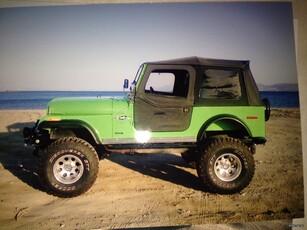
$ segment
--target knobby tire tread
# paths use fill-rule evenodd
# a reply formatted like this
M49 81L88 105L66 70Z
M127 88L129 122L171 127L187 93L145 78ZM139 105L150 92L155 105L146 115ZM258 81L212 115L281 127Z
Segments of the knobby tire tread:
M39 157L38 164L38 169L40 182L45 191L49 194L52 195L63 198L74 197L82 194L86 192L94 183L97 177L99 169L99 160L98 155L94 147L84 140L76 137L65 137L63 138L57 139L57 140L53 142L44 150L43 154ZM64 145L67 143L81 144L84 147L89 149L95 159L94 158L94 162L91 162L91 170L95 170L97 171L86 186L84 186L79 190L74 192L68 193L64 193L60 191L50 188L50 185L42 178L44 165L44 158L48 156L45 155L52 149L58 145Z
M207 189L211 192L221 194L234 194L239 192L245 188L251 181L254 175L255 169L254 160L252 154L249 150L247 146L239 140L231 137L225 138L219 138L215 139L209 143L208 143L201 148L199 158L197 164L197 172L202 181ZM241 185L236 188L230 189L222 189L212 183L209 177L206 172L208 165L202 162L208 162L212 155L211 151L216 151L220 148L225 147L225 145L235 148L244 153L247 165L250 167L247 173L249 174L246 179Z

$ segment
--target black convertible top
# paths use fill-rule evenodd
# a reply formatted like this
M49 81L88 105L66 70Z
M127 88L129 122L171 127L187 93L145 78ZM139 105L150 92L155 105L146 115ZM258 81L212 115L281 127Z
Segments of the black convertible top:
M225 66L232 67L244 67L247 65L249 65L249 61L247 60L235 60L215 59L205 58L194 56L192 57L188 57L184 58L176 59L161 61L152 62L148 62L148 64L158 64L177 65L199 65L214 66L221 67Z
M194 56L191 57L188 57L176 59L160 61L148 62L144 64L153 65L166 65L170 66L185 65L189 65L194 67L196 71L195 88L195 93L196 99L199 92L199 88L203 79L204 74L202 68L197 68L198 66L203 67L211 67L219 69L220 68L238 68L242 70L242 76L239 78L242 78L242 95L241 100L225 100L221 99L217 100L212 100L212 105L236 105L234 104L243 105L264 105L258 91L257 85L254 79L250 70L250 60L235 60L217 59L205 58ZM210 104L210 100L197 100L198 102L206 104Z

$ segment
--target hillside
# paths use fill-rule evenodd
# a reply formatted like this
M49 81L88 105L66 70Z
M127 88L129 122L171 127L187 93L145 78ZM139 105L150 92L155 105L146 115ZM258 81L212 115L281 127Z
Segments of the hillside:
M257 84L259 90L262 91L298 91L298 84L279 84L271 85Z

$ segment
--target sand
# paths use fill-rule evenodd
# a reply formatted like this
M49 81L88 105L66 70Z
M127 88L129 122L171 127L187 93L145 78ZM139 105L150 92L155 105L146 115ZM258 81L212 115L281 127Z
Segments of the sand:
M222 195L212 194L204 191L199 181L195 170L188 168L182 159L178 150L157 151L153 153L144 152L131 154L120 153L113 153L107 158L100 161L100 168L97 180L91 189L83 195L75 198L65 199L52 196L43 191L38 180L36 164L37 160L32 154L32 148L23 146L22 127L31 125L45 112L36 110L0 111L0 229L97 229L128 228L158 226L180 226L179 230L191 225L195 229L212 229L214 224L229 224L223 225L214 225L214 229L234 229L251 228L256 225L258 229L288 229L292 218L299 218L304 217L303 172L300 121L299 109L274 109L270 120L267 124L267 142L265 146L258 146L255 156L256 168L255 175L250 185L239 194L231 195Z

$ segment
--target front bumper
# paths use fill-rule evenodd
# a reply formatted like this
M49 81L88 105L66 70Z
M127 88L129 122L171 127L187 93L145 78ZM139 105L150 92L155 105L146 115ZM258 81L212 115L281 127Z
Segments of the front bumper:
M29 127L24 127L23 131L24 141L25 145L30 145L34 146L34 150L33 153L34 155L38 155L38 153L39 149L43 149L45 148L47 143L48 143L49 137L49 132L46 130L40 130L39 127L39 120L38 120L35 125L35 126L31 128Z
M24 127L23 132L24 139L24 143L27 145L31 145L35 144L36 140L40 140L38 138L39 129L38 131L37 127L39 122L39 120L38 120L35 125L35 126L31 128L29 127ZM36 141L38 142L40 141Z

